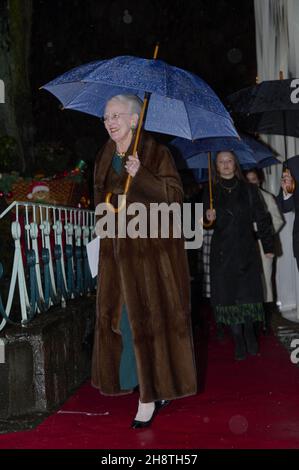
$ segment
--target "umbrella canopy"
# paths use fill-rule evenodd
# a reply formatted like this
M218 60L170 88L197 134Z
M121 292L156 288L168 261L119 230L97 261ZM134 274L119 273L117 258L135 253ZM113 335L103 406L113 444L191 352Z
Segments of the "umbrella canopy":
M151 60L130 56L120 56L107 60L97 61L74 68L41 87L56 96L66 108L80 111L100 117L103 116L106 102L113 96L120 94L137 94L142 100L145 92L150 93L150 98L144 127L148 130L192 139L221 136L238 136L229 113L215 93L202 79L187 71L170 65L160 60Z
M241 149L235 152L238 158L243 169L251 168L254 166L260 168L264 168L273 165L280 164L280 162L275 156L277 153L267 144L260 139L255 138L249 135L239 132L242 142L246 144L250 149L253 154L255 161L255 165L250 162L241 163L241 155L244 151Z
M240 163L245 164L252 164L256 162L253 153L248 145L241 140L236 138L218 138L202 139L191 142L185 139L177 138L171 141L171 145L178 149L183 158L186 159L188 167L199 168L208 168L208 156L207 152L232 151L237 154L237 151L241 152L238 156Z
M204 169L208 168L208 151L213 152L212 158L215 158L214 153L220 151L233 151L236 155L242 168L245 169L256 167L262 168L268 166L279 163L270 147L259 140L245 134L240 134L241 139L229 138L224 138L204 139L191 142L185 139L177 138L170 143L177 151L173 152L179 168L189 168Z
M267 134L275 134L299 137L299 104L291 97L294 92L294 79L286 79L284 80L274 80L264 81L257 85L240 90L228 96L229 107L234 117L235 121L240 128L249 132L257 132Z

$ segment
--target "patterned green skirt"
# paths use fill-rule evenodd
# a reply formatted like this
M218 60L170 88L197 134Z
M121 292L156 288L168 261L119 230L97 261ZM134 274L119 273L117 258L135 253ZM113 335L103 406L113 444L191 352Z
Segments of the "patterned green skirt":
M217 323L222 323L228 325L245 323L245 318L246 318L254 322L264 322L264 311L262 303L254 303L250 304L243 304L226 306L220 305L215 306L215 319Z

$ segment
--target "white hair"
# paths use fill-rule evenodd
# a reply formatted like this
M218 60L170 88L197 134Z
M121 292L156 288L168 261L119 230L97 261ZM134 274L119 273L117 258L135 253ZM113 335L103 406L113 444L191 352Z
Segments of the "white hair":
M125 94L114 95L110 100L109 98L108 102L109 102L113 100L119 101L119 102L127 104L129 107L130 113L135 114L135 113L139 115L140 117L142 106L143 106L143 102L137 95Z

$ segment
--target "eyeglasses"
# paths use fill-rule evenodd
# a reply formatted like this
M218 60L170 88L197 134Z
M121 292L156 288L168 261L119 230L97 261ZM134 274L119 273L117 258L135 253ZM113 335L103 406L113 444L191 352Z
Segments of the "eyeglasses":
M101 118L104 123L111 121L114 122L119 120L121 115L129 115L132 113L114 113L111 115L105 115Z

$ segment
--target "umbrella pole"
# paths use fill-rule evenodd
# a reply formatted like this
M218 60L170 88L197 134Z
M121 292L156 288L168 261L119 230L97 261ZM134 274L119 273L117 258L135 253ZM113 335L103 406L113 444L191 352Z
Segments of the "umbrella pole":
M288 168L287 161L288 157L287 156L287 151L286 128L286 124L285 111L282 111L283 128L284 142L284 165L286 169ZM284 79L284 75L282 70L280 70L279 73L279 80L283 80Z
M139 119L132 153L135 158L137 158L137 149L140 137L141 129L143 125L143 122L151 93L145 92L143 103ZM109 210L115 212L113 213L118 213L123 210L126 204L126 197L125 197L128 192L132 179L131 175L128 175L125 185L124 192L120 205L116 209L110 202L113 192L108 192L105 198L105 201L108 206ZM153 59L157 58L159 48L159 44L156 44L154 52Z
M209 207L212 211L213 207L213 199L212 184L212 180L211 161L211 152L208 152L208 163L209 185ZM212 227L213 221L209 221L211 222L204 222L203 224L204 228Z

